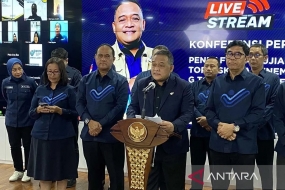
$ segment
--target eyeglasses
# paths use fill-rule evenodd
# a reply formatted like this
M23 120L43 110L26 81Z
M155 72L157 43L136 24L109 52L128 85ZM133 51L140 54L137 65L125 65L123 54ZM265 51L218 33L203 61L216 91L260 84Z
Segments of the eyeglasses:
M255 54L249 54L248 57L251 58L253 57L258 58L264 55L262 54L257 53Z
M47 71L47 75L52 75L52 74L56 75L60 74L60 71Z
M238 52L234 53L230 52L227 52L226 55L227 58L232 58L233 57L237 59L240 59L244 54L245 56L245 54Z

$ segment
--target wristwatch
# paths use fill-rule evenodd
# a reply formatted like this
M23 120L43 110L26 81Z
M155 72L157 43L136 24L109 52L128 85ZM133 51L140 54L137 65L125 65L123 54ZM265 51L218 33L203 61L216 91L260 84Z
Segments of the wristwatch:
M240 128L239 125L235 125L234 123L234 131L235 133L239 132Z
M84 122L87 126L90 121L87 117L84 121Z

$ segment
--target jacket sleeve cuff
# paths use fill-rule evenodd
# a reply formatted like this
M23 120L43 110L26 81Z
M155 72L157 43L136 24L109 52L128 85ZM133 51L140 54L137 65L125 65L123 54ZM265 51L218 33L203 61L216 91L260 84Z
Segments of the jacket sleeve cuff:
M87 117L90 121L92 119L90 115L88 113L84 113L81 118L82 122L83 120L84 122Z
M108 122L106 118L101 119L99 122L103 128L104 125L105 127L107 123Z

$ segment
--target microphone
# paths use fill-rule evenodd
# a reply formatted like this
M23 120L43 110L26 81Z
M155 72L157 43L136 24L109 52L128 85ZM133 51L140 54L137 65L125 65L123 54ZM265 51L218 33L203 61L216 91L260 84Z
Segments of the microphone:
M123 54L124 53L119 53L118 55L120 58Z
M150 82L147 87L146 87L142 90L145 94L146 93L150 90L155 88L155 86L156 86L154 82Z
M143 57L147 57L147 54L145 53L144 52Z
M144 98L142 110L141 118L144 119L145 117L145 110L146 96L150 89L154 89L156 85L155 84L154 82L150 82L147 87L146 87L142 90L144 93Z

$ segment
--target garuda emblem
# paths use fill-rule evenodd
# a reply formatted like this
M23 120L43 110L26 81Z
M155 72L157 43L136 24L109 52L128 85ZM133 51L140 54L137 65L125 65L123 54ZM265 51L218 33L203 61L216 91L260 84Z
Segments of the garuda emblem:
M147 134L147 130L145 126L140 122L135 122L131 124L128 128L128 135L131 140L135 142L141 142L146 139Z

